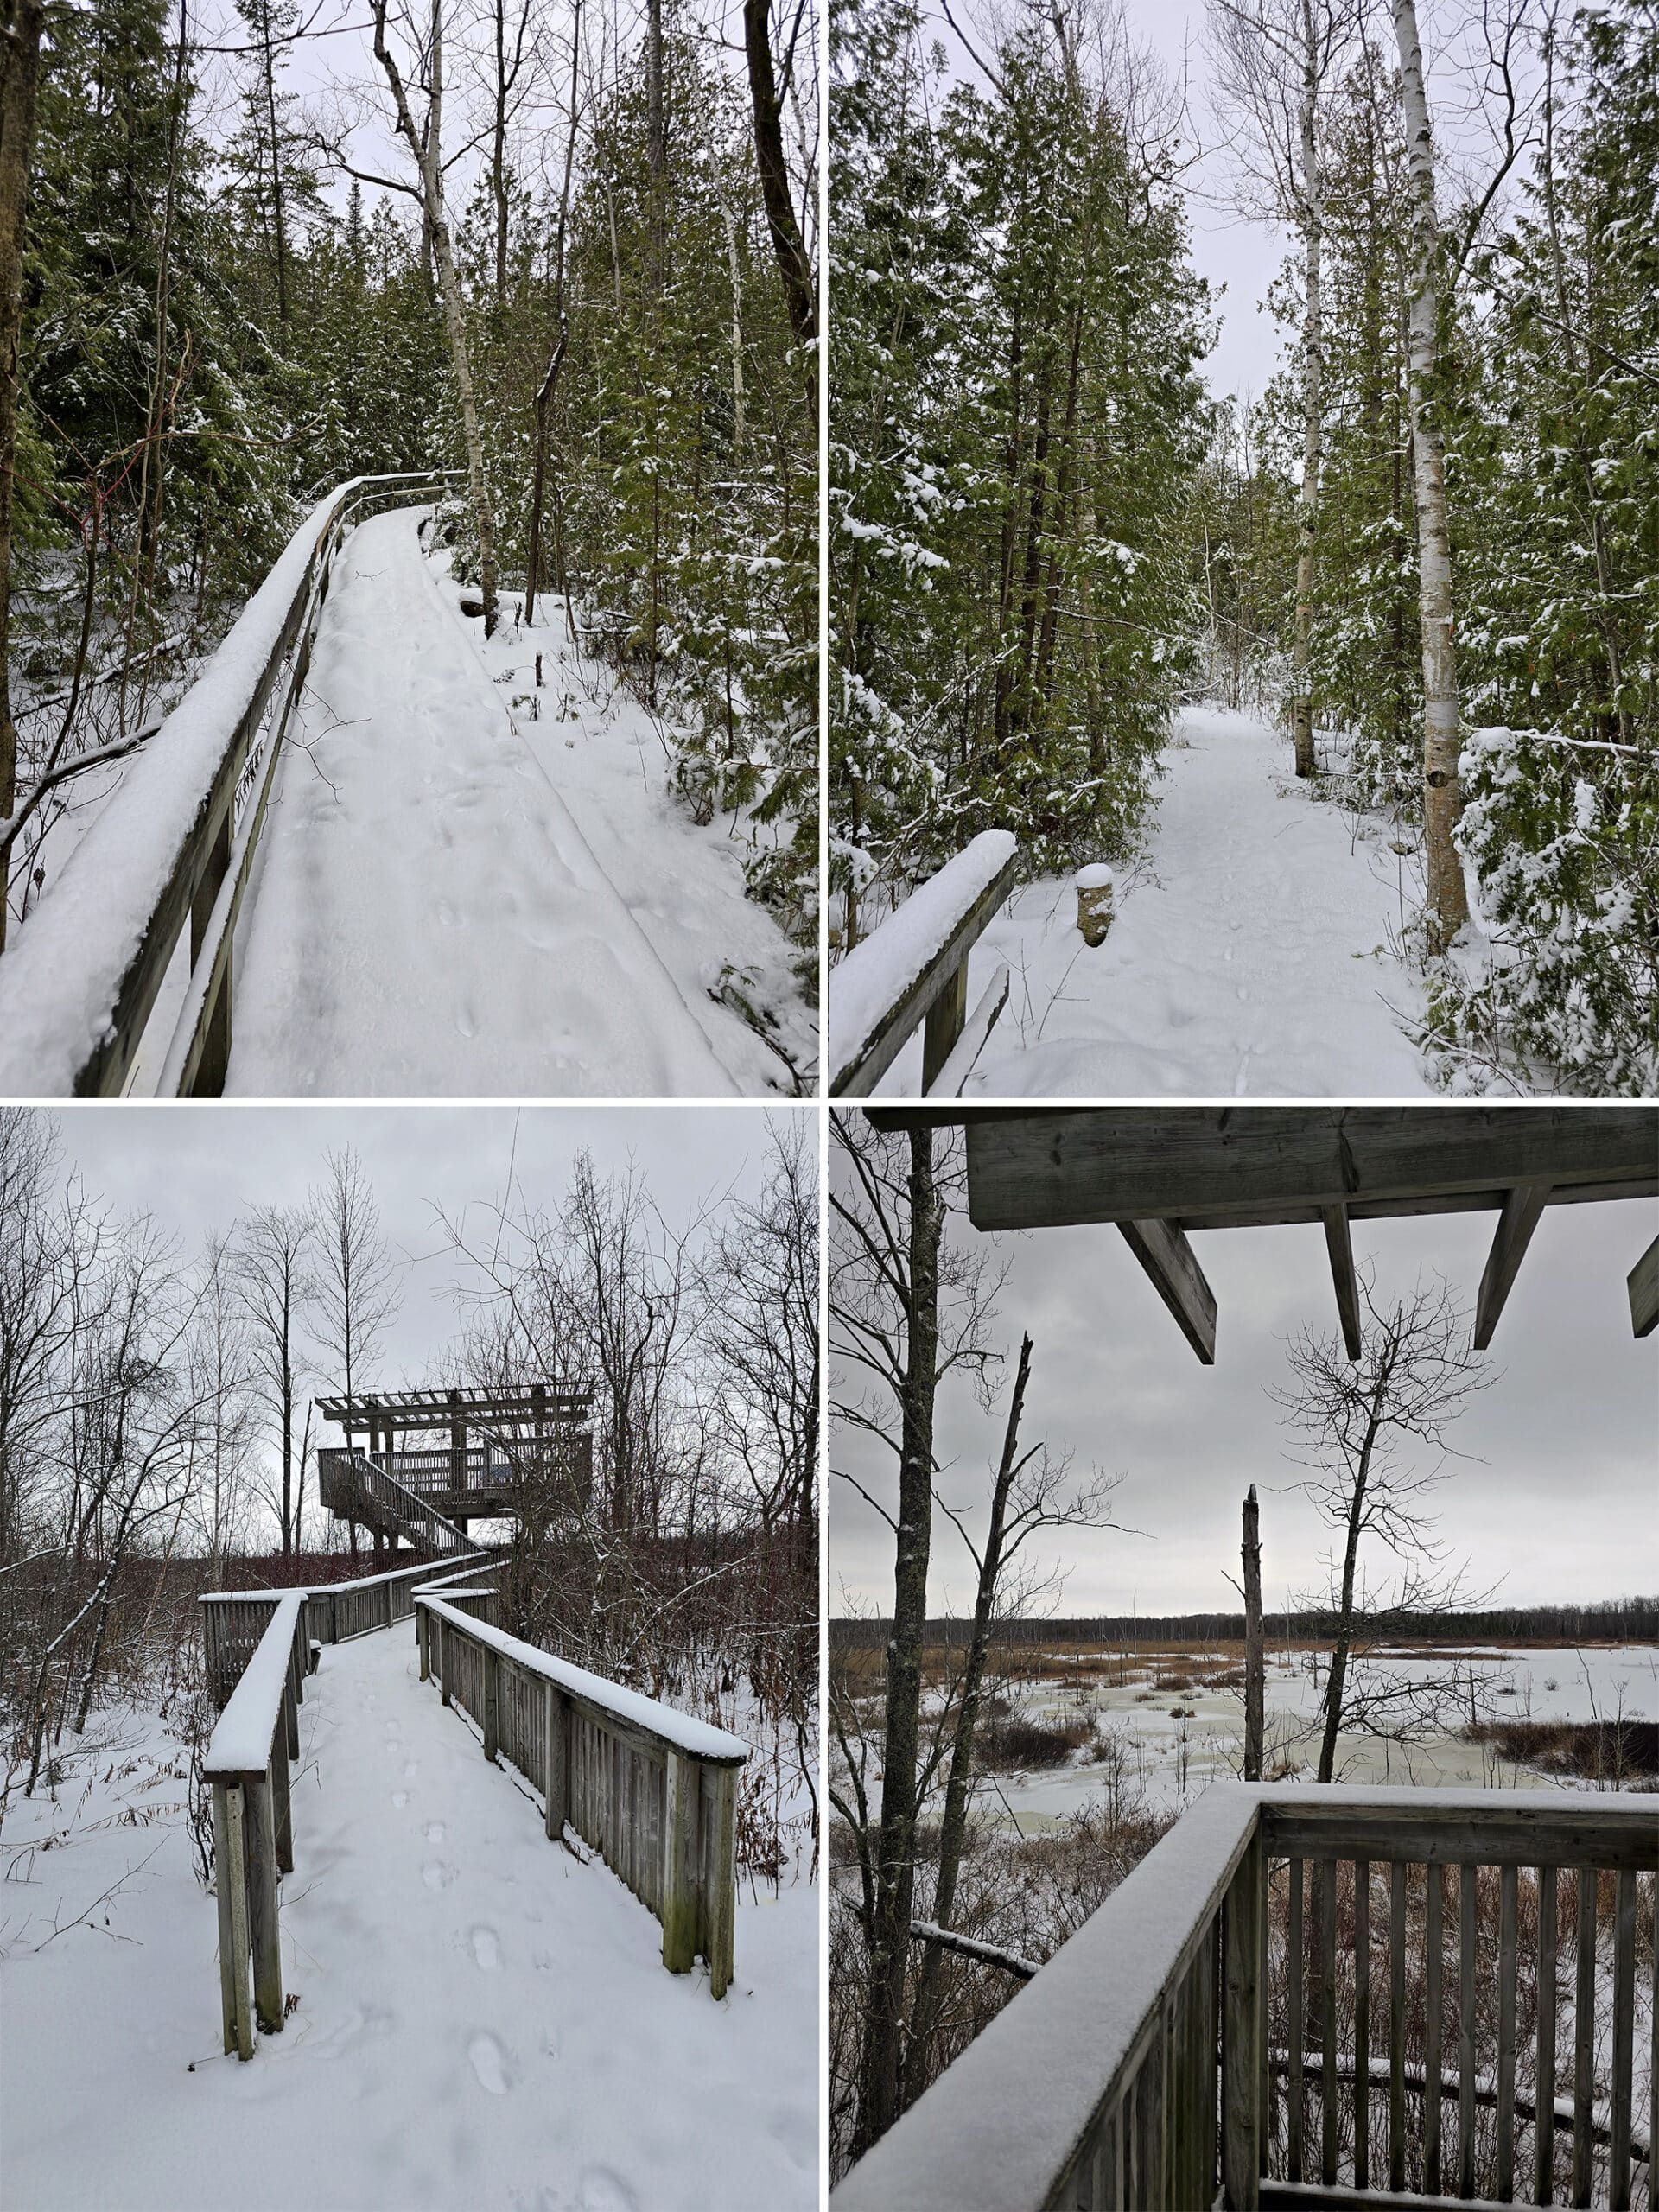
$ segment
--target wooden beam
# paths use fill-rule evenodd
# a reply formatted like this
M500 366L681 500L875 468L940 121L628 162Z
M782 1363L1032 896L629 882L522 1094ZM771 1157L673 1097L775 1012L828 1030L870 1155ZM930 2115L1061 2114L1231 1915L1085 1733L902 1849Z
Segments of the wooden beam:
M1627 1283L1635 1338L1641 1338L1651 1334L1659 1320L1659 1238L1655 1239L1631 1270Z
M1182 1231L1166 1222L1150 1220L1120 1222L1122 1234L1203 1363L1214 1365L1217 1303Z
M984 1231L1130 1219L1294 1220L1325 1205L1433 1210L1433 1201L1538 1182L1554 1185L1560 1198L1573 1186L1614 1186L1659 1194L1659 1108L1488 1108L1450 1106L1409 1108L1071 1109L965 1115L970 1217Z
M1503 1205L1478 1292L1473 1338L1474 1349L1484 1351L1488 1348L1521 1263L1551 1192L1548 1184L1522 1184L1510 1190Z
M1357 1362L1363 1351L1357 1285L1346 1207L1342 1205L1328 1205L1320 1209L1345 1350L1350 1359Z

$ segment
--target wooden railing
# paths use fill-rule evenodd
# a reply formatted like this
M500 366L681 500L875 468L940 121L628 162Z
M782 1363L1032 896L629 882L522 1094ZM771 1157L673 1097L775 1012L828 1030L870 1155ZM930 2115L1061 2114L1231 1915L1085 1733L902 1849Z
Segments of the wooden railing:
M486 1555L474 1550L459 1562L435 1566L430 1560L351 1581L308 1586L297 1593L306 1599L305 1636L311 1643L333 1643L391 1625L411 1614L413 1592L417 1586L475 1577ZM273 1589L207 1593L200 1598L207 1688L217 1710L224 1708L264 1636L276 1609L290 1592Z
M958 1096L1007 1000L1009 979L1007 965L1000 965L970 1017L967 1010L967 972L971 949L1013 887L1019 855L1012 832L988 830L979 836L894 910L832 970L830 982L830 1096L868 1096L919 1024L924 1027L922 1092L944 1096Z
M1164 2208L1449 2204L1515 2199L1517 2171L1532 2202L1630 2206L1634 2163L1651 2164L1659 2075L1637 2088L1634 2049L1638 1877L1659 1869L1659 1796L1542 1791L1412 1791L1219 1783L1212 1787L846 2178L835 2196L838 2212L1162 2212ZM1556 2098L1568 2037L1558 2034L1557 1911L1571 1892L1574 1926L1568 2094ZM1523 1893L1536 1936L1525 1983L1537 1993L1524 2069L1519 2030ZM1455 1869L1458 1938L1452 1974L1446 1973L1446 1868ZM1603 2020L1607 2097L1596 2097L1597 2023ZM1386 1992L1372 1954L1386 1925Z
M545 1833L557 1841L567 1822L663 1924L663 1964L674 1973L690 1972L699 1954L708 1962L712 1995L723 1997L732 1976L735 1904L735 1805L738 1772L748 1755L742 1740L546 1654L420 1589L414 1596L422 1680L436 1677L444 1705L459 1705L480 1727L486 1759L506 1759L543 1794Z
M256 2024L266 2033L280 2032L285 2022L278 1915L278 1874L294 1868L289 1763L299 1756L298 1707L308 1665L303 1592L280 1595L257 1645L222 1710L203 1760L203 1776L212 1787L224 2049L246 2061L253 2056Z
M353 480L318 503L189 690L157 728L125 775L119 795L87 831L52 891L0 963L0 1092L27 1096L119 1095L126 1086L188 922L190 932L189 978L162 1064L158 1093L206 1096L222 1090L232 1043L232 939L287 729L302 689L335 556L348 529L371 512L437 497L454 472L412 472Z
M350 1514L353 1507L366 1502L413 1541L437 1554L455 1554L469 1550L468 1539L421 1495L388 1471L385 1464L359 1450L323 1447L318 1452L319 1493L321 1503L334 1511Z

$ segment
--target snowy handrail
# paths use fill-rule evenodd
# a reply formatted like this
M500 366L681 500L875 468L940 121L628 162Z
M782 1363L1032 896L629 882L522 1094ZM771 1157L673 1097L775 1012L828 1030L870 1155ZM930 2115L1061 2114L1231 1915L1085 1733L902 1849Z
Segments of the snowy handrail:
M308 1637L320 1643L336 1643L390 1625L410 1614L413 1587L476 1574L486 1554L474 1551L440 1564L425 1561L365 1577L304 1587ZM274 1609L287 1592L270 1588L205 1593L200 1598L208 1687L215 1703L222 1707L228 1700Z
M830 988L830 1096L868 1096L919 1023L925 1021L922 1091L957 1096L1007 999L1007 973L1001 967L969 1021L967 1014L967 967L970 950L1012 888L1019 856L1013 832L986 830L895 909L833 971Z
M1096 1911L855 2167L835 2193L836 2212L1042 2212L1058 2205L1113 2212L1127 2207L1328 2202L1312 2184L1381 2206L1419 2184L1406 2156L1421 2163L1421 2202L1442 2201L1440 2106L1456 2102L1446 2192L1514 2197L1518 2118L1531 2124L1534 2202L1590 2203L1599 2167L1602 2202L1629 2206L1637 2089L1634 2037L1637 1875L1659 1870L1659 1796L1553 1791L1384 1789L1221 1783L1207 1790ZM1537 1869L1540 1914L1536 2078L1556 2081L1557 1870L1573 1869L1577 1902L1569 2172L1559 2176L1554 2101L1516 2095L1517 1887L1520 1868ZM1351 1866L1355 2047L1369 2054L1372 1870L1378 1871L1391 1972L1376 2008L1386 2017L1389 2059L1373 2129L1372 2065L1338 2054L1336 2003L1338 1868ZM1267 2046L1269 1872L1284 1897L1287 2032L1282 2183L1266 2177L1272 2055ZM1496 2070L1477 2066L1478 1869L1497 1868ZM1407 1872L1421 1868L1424 1919L1411 1918L1428 1986L1421 2067L1406 2066ZM1448 2092L1441 2062L1444 1869L1457 1866L1457 2072ZM1496 2190L1478 2167L1474 2113L1491 2072L1497 2086L1490 2139ZM1597 2101L1593 2068L1597 2030L1611 2028L1611 2094ZM1599 1932L1594 1870L1615 1875L1615 1910ZM1370 2171L1373 2132L1387 2134L1387 2177ZM1313 1910L1305 1945L1304 1891L1307 1866L1315 1869ZM1405 2126L1408 2090L1422 2107L1416 2127ZM1597 2004L1610 1949L1611 2003Z
M308 1664L305 1592L296 1591L280 1596L264 1634L221 1713L203 1759L202 1772L212 1789L224 2050L252 2057L256 2024L267 2034L282 2031L284 2017L278 1916L278 1875L293 1868L289 1764L300 1753L297 1711Z
M197 679L126 772L117 803L104 808L0 964L0 1092L29 1096L121 1094L188 921L191 975L162 1080L181 1095L221 1090L231 1040L231 939L288 721L302 687L334 556L346 528L370 509L432 499L453 472L411 472L352 480L320 501L292 538ZM289 671L262 749L269 706L285 664Z
M712 1995L723 1997L732 1976L735 1900L735 1809L738 1772L749 1753L742 1739L556 1657L420 1589L414 1594L421 1680L436 1675L444 1705L459 1704L480 1726L486 1759L505 1758L544 1794L544 1829L550 1840L561 1840L567 1822L663 1923L663 1964L672 1973L690 1972L698 1954L708 1962Z

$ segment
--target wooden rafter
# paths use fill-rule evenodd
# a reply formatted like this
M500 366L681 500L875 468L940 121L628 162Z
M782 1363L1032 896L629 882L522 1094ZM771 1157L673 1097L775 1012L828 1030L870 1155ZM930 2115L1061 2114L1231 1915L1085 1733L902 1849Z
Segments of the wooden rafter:
M1506 1196L1478 1295L1473 1344L1477 1350L1487 1349L1529 1244L1551 1194L1548 1184L1517 1184Z
M1634 1336L1641 1339L1652 1332L1659 1321L1659 1237L1649 1245L1627 1278Z
M1119 1223L1122 1234L1203 1363L1214 1365L1217 1312L1217 1300L1183 1232L1166 1221L1153 1219Z

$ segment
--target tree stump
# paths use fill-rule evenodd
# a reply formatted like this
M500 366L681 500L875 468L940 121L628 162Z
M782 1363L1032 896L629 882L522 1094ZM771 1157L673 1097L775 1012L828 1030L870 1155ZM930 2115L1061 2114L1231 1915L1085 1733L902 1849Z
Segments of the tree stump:
M1075 880L1077 901L1077 927L1088 946L1096 947L1104 940L1114 918L1115 874L1109 865L1095 863L1078 870Z

